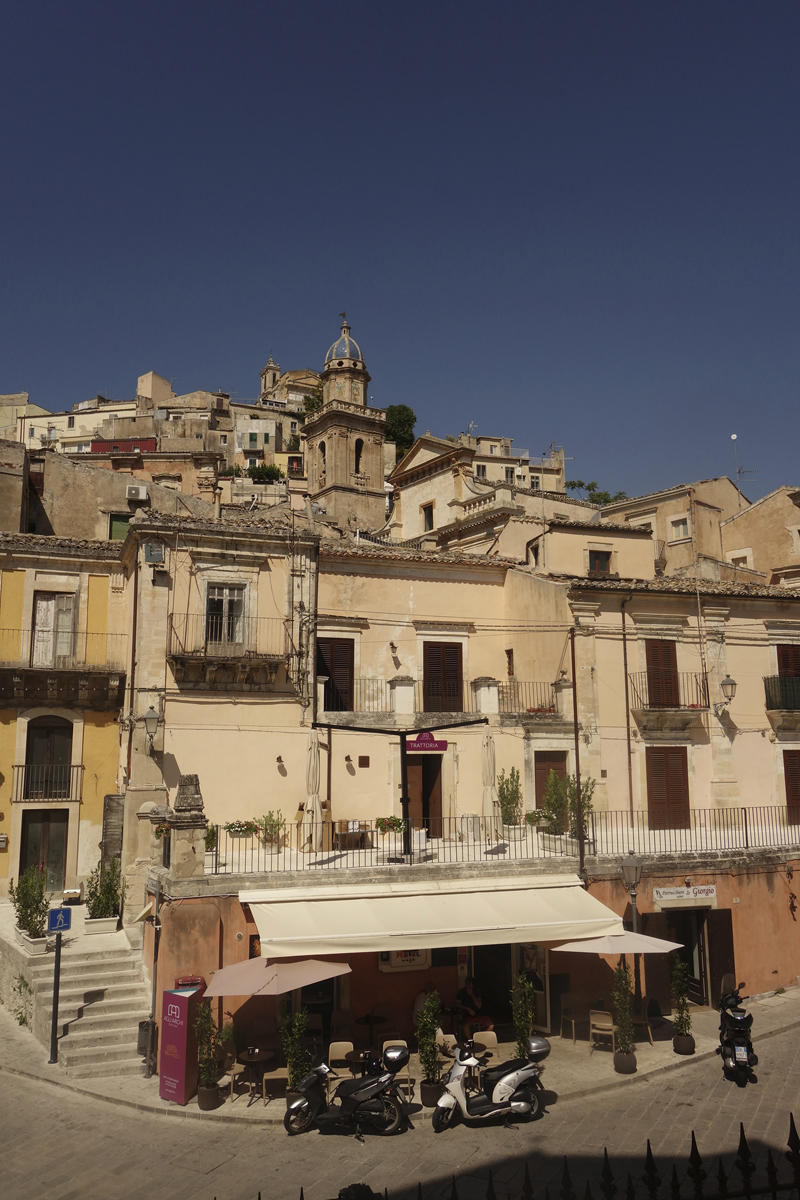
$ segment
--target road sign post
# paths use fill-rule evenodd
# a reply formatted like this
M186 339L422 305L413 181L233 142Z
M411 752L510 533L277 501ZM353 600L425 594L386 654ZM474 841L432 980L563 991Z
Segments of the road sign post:
M54 969L53 1000L51 1023L50 1055L49 1064L55 1064L58 1060L58 1022L62 936L64 931L69 931L71 927L71 909L67 908L50 909L48 916L48 932L56 934Z

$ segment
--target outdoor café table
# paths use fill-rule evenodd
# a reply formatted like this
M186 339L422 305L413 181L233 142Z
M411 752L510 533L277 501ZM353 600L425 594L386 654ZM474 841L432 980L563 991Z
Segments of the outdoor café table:
M262 1076L270 1060L274 1059L275 1055L273 1051L255 1047L252 1053L248 1049L239 1053L238 1057L239 1061L248 1066L253 1073L256 1083L259 1084Z
M360 1066L362 1078L367 1072L367 1068L369 1063L374 1057L371 1050L354 1050L345 1054L344 1058L350 1067L353 1074L355 1074L355 1068Z

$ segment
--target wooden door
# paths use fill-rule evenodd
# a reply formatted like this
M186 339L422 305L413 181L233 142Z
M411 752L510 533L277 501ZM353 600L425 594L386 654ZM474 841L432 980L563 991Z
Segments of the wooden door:
M424 756L423 769L423 818L430 838L442 838L442 794L441 771L442 756L438 754L429 754Z
M800 750L785 749L783 753L787 812L787 818L790 824L800 824Z
M463 712L462 648L460 643L445 643L425 642L424 647L424 707L426 712Z
M687 748L674 746L658 747L646 747L646 761L649 822L651 829L685 829L690 827L690 813Z
M730 909L711 909L707 911L706 924L706 931L709 985L709 1003L713 1005L717 1003L721 994L721 984L723 976L729 973L736 974L732 925L732 914Z
M676 642L658 639L647 639L645 643L648 691L648 708L669 708L678 707L679 701Z
M407 756L407 769L409 804L409 818L413 829L423 829L423 756Z
M63 890L65 877L68 818L67 810L33 809L23 812L20 864L20 873L33 865L45 874L46 888L50 892Z
M72 723L60 718L40 718L29 723L27 735L25 773L23 799L67 799L70 794L70 772L72 748Z
M535 797L536 807L540 809L548 785L550 773L552 770L560 780L567 776L567 751L540 751L536 750L534 760L535 782Z
M354 639L336 638L320 638L317 642L317 676L327 678L324 693L325 711L353 711L354 685Z

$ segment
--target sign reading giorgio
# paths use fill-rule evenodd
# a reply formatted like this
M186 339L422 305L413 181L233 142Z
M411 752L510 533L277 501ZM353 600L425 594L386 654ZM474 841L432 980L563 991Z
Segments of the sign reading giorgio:
M197 1090L198 1074L198 1062L197 1043L194 1027L198 1008L205 990L205 982L199 985L163 991L162 1014L159 1032L159 1097L185 1106Z
M436 752L443 752L447 750L448 744L447 740L436 740L431 732L421 732L411 739L407 739L406 746L407 752L412 753L416 753L425 751Z

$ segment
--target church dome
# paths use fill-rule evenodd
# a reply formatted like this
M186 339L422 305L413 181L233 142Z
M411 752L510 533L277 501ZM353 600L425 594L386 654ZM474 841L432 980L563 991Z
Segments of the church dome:
M363 357L359 346L350 335L350 327L345 319L341 327L341 336L330 348L325 357L325 365L332 365L340 360L353 360L363 362Z

